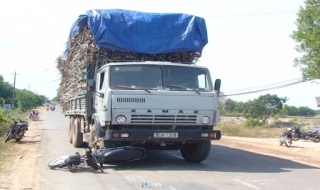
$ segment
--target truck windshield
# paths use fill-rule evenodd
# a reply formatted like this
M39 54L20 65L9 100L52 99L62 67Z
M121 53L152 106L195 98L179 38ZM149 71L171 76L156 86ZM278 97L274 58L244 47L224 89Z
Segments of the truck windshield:
M117 89L132 90L136 89L149 90L161 90L184 91L190 90L197 91L211 91L211 85L208 70L204 68L200 68L179 66L175 66L163 65L159 66L151 65L120 65L118 66L110 66L110 87L113 89Z

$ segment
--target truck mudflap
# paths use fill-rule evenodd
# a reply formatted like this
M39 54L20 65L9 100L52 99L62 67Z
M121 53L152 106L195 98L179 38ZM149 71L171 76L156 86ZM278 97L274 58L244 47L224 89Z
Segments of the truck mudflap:
M105 133L105 140L112 141L178 141L201 140L220 140L221 136L221 134L220 130L160 130L106 130Z

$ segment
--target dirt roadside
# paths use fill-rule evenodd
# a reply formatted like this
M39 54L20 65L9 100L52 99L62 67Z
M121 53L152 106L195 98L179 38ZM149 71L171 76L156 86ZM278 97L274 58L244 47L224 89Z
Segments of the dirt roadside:
M292 146L288 148L284 145L280 146L277 138L252 138L236 137L224 136L218 141L213 141L212 145L213 144L219 145L251 152L281 158L316 167L320 168L320 143L305 140L293 141Z
M14 151L12 159L11 157L4 161L7 163L3 165L2 171L0 177L0 189L27 190L38 190L38 180L40 176L38 170L38 159L41 159L40 151L41 131L40 126L41 122L39 121L28 121L29 125L28 130L23 138L20 142L17 142L13 139L12 139L6 143L6 146L10 146L9 151ZM41 121L41 111L40 113L40 119Z
M12 159L7 160L7 163L2 170L0 177L0 189L35 190L39 189L39 178L41 177L39 173L38 160L42 158L40 154L41 128L41 121L29 121L29 129L20 143L16 143L13 139L6 144L16 151ZM276 138L251 138L235 137L223 136L221 140L212 142L212 144L224 146L265 155L273 156L320 168L320 143L316 143L311 141L303 141L305 140L294 141L292 147L288 148L285 146L279 146L278 139ZM41 115L41 110L40 111L40 117Z

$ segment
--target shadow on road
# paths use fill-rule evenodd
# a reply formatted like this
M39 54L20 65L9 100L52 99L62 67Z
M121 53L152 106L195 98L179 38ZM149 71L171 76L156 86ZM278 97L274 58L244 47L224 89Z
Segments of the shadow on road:
M222 146L216 145L212 145L210 154L206 160L200 163L194 163L186 162L182 157L179 151L147 151L147 157L138 161L124 162L115 162L104 164L104 168L107 168L117 170L144 170L148 171L167 170L179 170L184 171L188 170L195 171L230 172L253 173L274 173L289 172L294 169L320 169L318 168L302 164L292 161L271 156L268 156Z

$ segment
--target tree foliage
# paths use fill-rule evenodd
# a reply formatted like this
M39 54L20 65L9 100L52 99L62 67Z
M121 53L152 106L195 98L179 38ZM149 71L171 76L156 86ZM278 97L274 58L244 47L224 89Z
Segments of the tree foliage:
M248 120L250 117L251 122L255 125L259 122L262 124L264 124L268 118L272 115L274 115L278 114L281 110L283 105L287 100L287 98L281 98L276 95L272 95L268 94L259 97L256 99L245 104L243 114Z
M303 53L302 57L296 58L295 61L295 66L299 66L302 73L304 79L320 79L320 0L306 0L304 8L301 6L299 11L297 21L296 19L297 30L292 32L294 33L290 36L299 44L295 47L297 51Z
M18 101L18 105L19 109L23 111L34 108L35 107L42 105L45 101L45 96L41 96L34 93L30 91L26 90L17 90L17 96L16 96Z
M298 107L286 105L285 104L288 100L287 96L283 98L276 95L265 94L267 95L260 96L256 99L246 102L239 102L229 99L224 104L220 103L219 108L221 115L241 115L247 119L247 125L250 126L264 125L266 121L270 116L274 117L278 117L279 115L294 116L314 116L320 113L307 107Z
M8 82L5 82L1 74L0 76L0 98L3 98L7 102L11 101L12 94L12 90L13 90L12 86L10 86ZM0 103L2 103L1 101Z

